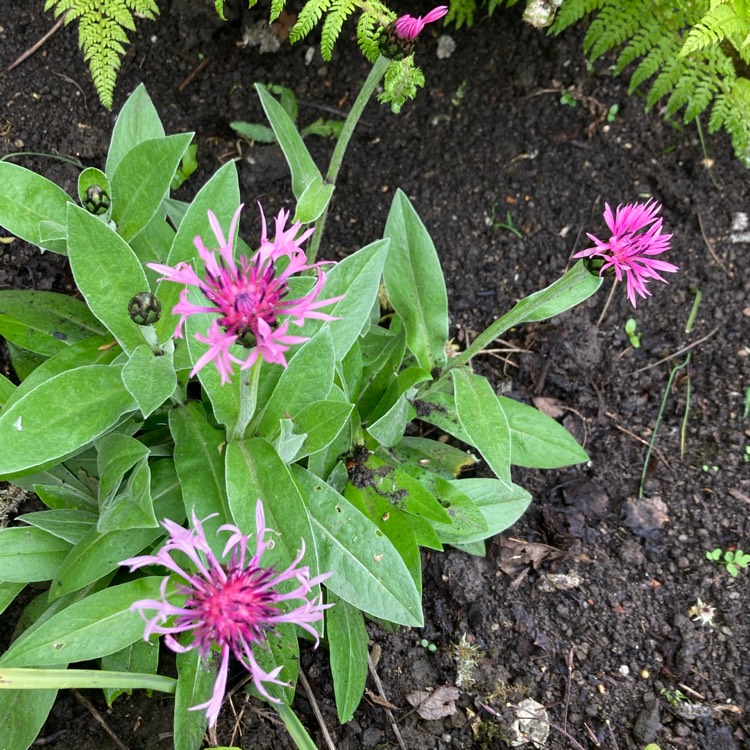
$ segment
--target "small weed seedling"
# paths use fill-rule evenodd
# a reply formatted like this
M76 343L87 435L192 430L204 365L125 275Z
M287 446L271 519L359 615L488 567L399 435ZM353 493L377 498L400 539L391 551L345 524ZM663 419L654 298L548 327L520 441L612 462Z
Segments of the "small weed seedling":
M665 688L660 691L660 695L664 697L671 707L678 706L688 700L686 695L680 689L672 690L668 688Z
M433 643L426 639L421 639L421 646L429 651L429 652L433 653L437 651L437 646Z
M733 577L737 577L740 569L746 569L750 563L750 554L744 553L741 549L724 551L720 548L706 552L706 558L710 560L726 567L727 572Z
M493 205L491 211L491 216L486 220L488 226L495 230L504 229L512 233L522 240L524 237L522 231L515 226L510 209L506 213L506 217L505 222L496 221L496 205Z
M627 335L632 348L637 349L641 347L642 339L642 333L637 331L637 321L633 318L628 318L625 324L625 332Z

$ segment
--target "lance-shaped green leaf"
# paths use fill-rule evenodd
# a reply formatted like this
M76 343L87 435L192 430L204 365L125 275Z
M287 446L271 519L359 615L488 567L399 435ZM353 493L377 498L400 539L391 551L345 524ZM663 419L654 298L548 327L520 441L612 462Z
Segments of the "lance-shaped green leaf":
M279 420L286 416L293 418L303 408L313 401L324 400L332 388L335 369L335 353L330 329L326 327L298 349L283 372L269 400L262 418L258 426L258 433L270 440L274 439L279 431Z
M0 374L0 409L6 407L13 396L18 387L4 375Z
M50 357L76 343L93 336L106 333L106 330L88 309L85 303L70 296L51 292L28 290L8 290L0 292L0 335L24 349Z
M69 606L51 617L27 637L15 643L0 659L0 666L51 666L95 659L120 650L143 637L144 627L143 620L139 614L130 610L131 605L138 600L158 597L163 577L154 576L142 578L123 584L105 589Z
M30 527L11 527L0 530L0 580L12 583L26 583L50 580L54 577L71 548L70 543L40 528Z
M365 420L378 405L401 367L405 352L405 337L403 329L395 333L374 325L363 338L360 345L362 353L362 384L359 395L357 405L360 416Z
M130 352L145 341L139 327L131 319L128 312L128 304L132 297L141 292L149 290L148 282L138 259L126 242L104 222L71 203L68 214L69 232L69 254L71 266L77 285L93 313L114 335L125 351Z
M357 340L369 323L370 313L375 303L389 244L389 240L378 240L352 254L328 270L323 295L328 298L344 295L343 299L331 306L325 308L325 312L339 319L331 323L336 360L341 361ZM305 335L310 335L324 325L323 321L312 319L305 322Z
M117 117L113 130L106 165L107 174L112 175L126 153L138 144L148 140L163 138L165 133L162 123L144 85L140 84L128 98Z
M64 509L66 510L49 510L30 513L17 516L16 520L22 521L45 531L71 544L77 544L81 539L96 523L97 515L88 511Z
M286 466L271 445L263 439L255 438L249 440L229 442L225 449L227 494L233 519L243 534L252 535L256 534L255 519L257 499L262 500L268 528L273 530L274 547L265 552L263 566L273 565L280 570L286 569L294 560L304 540L306 551L304 564L309 565L312 578L317 574L318 567L315 542L304 502Z
M334 191L334 185L327 182L321 176L315 178L306 188L298 200L293 221L305 224L310 224L316 221L320 217L327 207Z
M174 346L172 342L168 342L163 351L157 356L149 345L143 344L137 347L133 352L129 360L124 364L122 374L124 384L135 400L145 419L164 403L173 393L177 385L177 381L173 358Z
M58 689L9 689L0 691L0 724L3 728L2 747L6 750L25 750L32 746L47 718L57 696Z
M393 307L405 324L408 349L413 353L421 367L429 371L444 364L446 360L445 347L448 336L448 312L447 295L443 275L434 245L424 225L404 193L398 190L394 198L383 235L391 240L384 271L384 277L389 299Z
M511 464L532 468L556 468L588 461L588 455L567 430L552 418L535 408L506 397L499 397L499 401L508 420L511 432Z
M339 722L343 725L350 721L363 696L367 674L368 644L369 638L361 611L329 591L327 598L328 602L334 605L326 614L326 633L329 645L329 655Z
M373 616L406 625L421 626L423 622L420 593L403 559L391 542L368 518L325 482L296 464L292 468L295 480L303 492L317 542L321 571L333 571L333 575L325 581L325 587L355 607Z
M11 604L16 597L26 586L26 582L10 582L4 581L0 583L0 615Z
M8 399L5 405L7 407L47 380L63 372L86 365L109 364L122 351L117 347L111 346L111 337L95 336L64 348L41 364L16 388Z
M476 459L469 453L437 440L415 437L404 437L400 443L387 451L399 462L423 466L430 471L449 480L456 478L462 471L476 464Z
M142 679L148 675L155 675L158 669L159 651L159 639L148 641L140 640L115 653L103 657L101 661L102 672L99 673L100 677L113 679L112 672L118 672L122 675L137 674ZM119 685L113 681L112 686L104 687L105 698L110 707L117 697L123 693L132 694L132 687L126 686L125 679ZM137 683L134 687L141 687Z
M295 198L299 201L309 185L317 181L322 182L322 176L307 148L293 121L284 109L262 84L254 84L262 105L270 124L283 151L291 172L292 180L292 187Z
M156 213L162 201L168 194L173 177L193 137L194 133L184 133L145 141L133 147L125 153L110 176L112 188L112 217L117 226L117 231L124 240L129 240L138 234L149 222Z
M135 402L122 384L121 367L93 365L64 372L44 382L0 414L0 478L6 479L42 468L79 450L117 423L122 415L135 409Z
M64 240L67 223L67 204L72 200L59 186L32 171L8 162L0 162L0 183L3 187L0 193L0 225L13 234L30 243L58 253L65 254L67 249Z
M302 448L296 453L295 460L324 449L336 439L346 424L354 408L353 404L343 401L323 400L325 401L315 401L302 408L293 418L296 433L306 435Z
M230 516L227 498L223 451L226 443L226 435L209 424L202 403L190 402L184 406L169 410L169 427L175 442L174 455L175 466L180 480L186 515L189 519L194 512L199 519L207 519L203 525L209 542L216 539L216 531ZM224 543L222 538L215 551L220 554ZM216 517L208 519L214 513Z
M194 649L178 654L176 659L178 675L175 698L174 715L174 750L198 750L202 747L207 721L204 711L189 710L194 706L205 703L211 698L217 670L217 655L213 653L213 658L209 661L201 656L198 649ZM185 644L189 643L192 638L187 638Z
M476 375L464 368L452 370L455 392L455 403L456 411L462 427L470 439L470 443L476 447L498 478L509 487L511 486L510 469L511 437L508 421L492 388L486 378Z
M233 215L240 203L239 184L235 162L230 161L218 170L201 189L187 209L174 238L165 264L174 268L180 262L190 263L195 261L200 276L203 263L194 244L195 237L200 236L208 248L213 248L215 240L208 218L208 210L212 211L227 235ZM177 316L168 314L178 302L183 285L165 281L159 283L156 294L162 303L164 312L161 319L155 326L160 341L165 341L172 336L178 320ZM205 305L205 300L199 295L196 300L201 300L199 304Z
M54 600L77 591L103 578L118 568L121 561L135 556L164 534L161 528L128 529L102 533L92 528L70 551L58 570L50 588L49 599ZM168 518L178 523L185 518L178 479L172 460L161 460L154 463L151 470L152 493L155 514L160 519Z

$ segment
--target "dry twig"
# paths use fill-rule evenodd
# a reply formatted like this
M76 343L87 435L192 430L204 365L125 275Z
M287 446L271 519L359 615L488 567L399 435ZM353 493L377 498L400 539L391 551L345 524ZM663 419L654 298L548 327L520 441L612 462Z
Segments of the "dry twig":
M311 688L302 669L300 669L298 675L300 681L312 706L314 713L320 727L327 747L331 750L337 750L334 744L325 722L321 711Z
M383 707L389 722L401 750L407 750L393 714L389 708ZM382 699L387 701L384 691L382 683L376 671L376 669L370 654L368 652L368 668L371 676L377 688L378 692Z
M36 52L52 36L57 32L64 22L65 14L60 17L52 28L40 39L33 45L24 52L13 62L7 67L5 72L9 72L19 65Z
M110 737L120 750L129 750L127 746L120 740L108 724L102 715L85 696L75 689L70 689L74 696L92 715Z

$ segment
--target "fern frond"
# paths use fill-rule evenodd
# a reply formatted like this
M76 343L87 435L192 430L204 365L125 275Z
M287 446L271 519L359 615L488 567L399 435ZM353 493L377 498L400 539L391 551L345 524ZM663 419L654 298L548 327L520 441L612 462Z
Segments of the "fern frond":
M377 98L382 103L389 103L393 112L397 115L406 101L415 97L418 88L424 87L425 82L424 75L420 69L414 65L413 55L409 55L400 61L391 61L386 69L384 77L384 90Z
M640 17L632 12L632 8L628 2L613 4L609 3L603 7L588 29L583 42L584 50L592 61L624 43L638 31L640 26Z
M557 11L554 22L550 28L550 33L557 35L592 12L601 10L607 0L565 0L562 5Z
M270 12L269 23L273 23L274 21L278 19L285 6L286 0L272 0L271 5Z
M712 4L711 8L689 32L680 52L682 56L720 44L726 39L734 43L738 48L747 44L750 37L750 19L745 0L725 0L719 4Z
M55 17L65 14L65 25L77 19L79 30L79 45L83 52L84 60L88 62L96 90L102 103L107 109L111 109L117 74L129 40L125 30L135 31L134 12L152 20L159 11L154 0L67 0L45 0L45 10L53 9Z
M477 0L450 0L449 7L449 11L445 19L445 23L455 23L457 30L464 25L471 27L474 21L474 16L477 6Z
M380 55L379 42L381 30L386 24L382 23L380 16L374 14L369 11L366 11L361 14L357 24L357 36L359 47L366 58L372 63L376 61Z
M321 31L321 53L323 57L327 61L331 59L333 47L339 36L344 22L349 15L351 15L357 6L357 0L333 0L332 6L327 15Z
M310 32L320 20L322 16L330 7L333 0L308 0L299 14L297 21L290 31L289 39L291 43L295 43L309 34Z
M730 134L735 154L745 167L750 167L750 80L739 76L728 89L717 97L712 111L708 130L712 133L723 127Z

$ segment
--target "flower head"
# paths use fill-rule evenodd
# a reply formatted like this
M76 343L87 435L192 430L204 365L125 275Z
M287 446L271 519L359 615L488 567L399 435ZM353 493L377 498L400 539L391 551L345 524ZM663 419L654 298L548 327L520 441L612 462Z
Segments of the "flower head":
M402 39L409 41L416 39L427 24L438 20L448 13L448 6L438 6L424 16L415 18L408 14L398 17L394 23L394 28L397 35Z
M626 281L627 297L636 308L636 294L643 298L652 295L646 285L652 278L667 283L659 272L675 272L679 270L677 266L653 257L670 249L671 234L662 234L662 217L656 217L662 206L651 199L645 203L637 203L618 206L614 214L609 204L605 204L604 218L612 236L605 242L592 235L587 235L596 245L575 254L573 258L602 258L604 262L599 271L601 276L611 267L618 281Z
M209 221L219 246L218 250L208 250L199 235L193 241L204 266L202 278L189 263L181 262L175 267L152 263L147 265L162 274L161 279L187 285L173 311L181 316L174 335L182 338L182 329L187 316L200 313L216 313L219 317L212 321L205 335L198 332L195 338L210 347L196 362L191 377L211 361L215 363L223 383L230 382L234 363L247 370L259 357L286 367L285 353L291 345L305 342L307 337L288 334L289 323L302 327L305 319L336 320L333 316L323 313L318 309L339 301L343 296L319 300L327 275L319 270L316 282L310 292L298 299L287 299L289 277L300 272L320 267L323 263L308 264L301 244L312 232L311 228L297 236L302 224L296 223L285 229L289 213L282 209L275 220L276 235L273 241L268 240L265 219L261 210L263 225L260 248L250 259L241 256L238 263L234 260L233 248L241 208L240 204L233 217L227 239L212 211L208 212ZM189 300L189 286L198 288L208 304L197 304ZM250 352L244 359L231 352L236 343L248 348ZM280 271L281 262L286 260L286 266ZM278 316L288 316L282 323Z
M278 678L282 666L267 673L258 665L252 650L253 644L265 645L268 631L280 623L294 623L309 632L318 643L318 634L310 624L323 619L323 611L331 605L323 605L321 598L307 599L313 588L332 574L328 573L311 578L309 567L299 565L305 553L304 541L297 557L285 571L278 573L271 567L261 567L261 557L270 544L264 540L267 531L262 503L259 499L256 506L256 550L251 558L248 552L250 538L233 525L223 525L218 530L230 532L222 557L232 554L228 562L220 562L212 552L200 521L193 514L193 529L189 530L169 520L162 522L170 537L156 554L131 558L119 564L130 566L131 571L149 565L161 565L174 573L184 581L177 585L178 592L187 598L181 607L166 600L169 575L163 580L160 600L142 600L134 603L130 609L140 611L146 621L144 636L146 640L154 633L163 634L168 647L179 654L198 648L201 656L208 657L214 644L220 649L221 661L211 700L191 708L191 710L205 709L210 726L215 725L226 688L230 652L234 655L250 673L257 690L270 701L278 702L267 693L264 683L289 685ZM187 646L180 645L174 635L191 631L194 640ZM299 585L287 593L277 591L278 584L293 580ZM279 606L288 600L302 600L300 607L288 612ZM182 553L192 565L184 567L173 556L176 551ZM148 620L143 610L155 610L156 614Z

